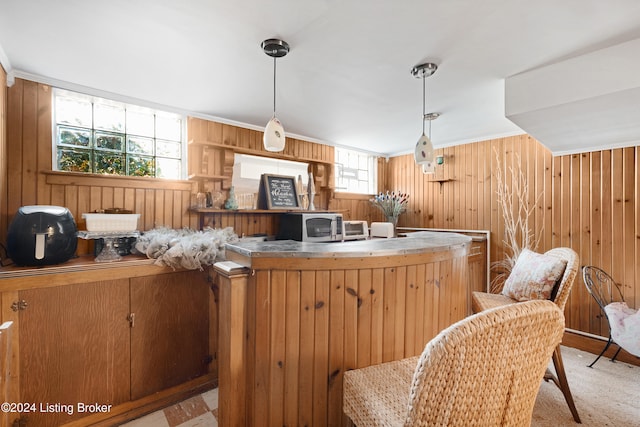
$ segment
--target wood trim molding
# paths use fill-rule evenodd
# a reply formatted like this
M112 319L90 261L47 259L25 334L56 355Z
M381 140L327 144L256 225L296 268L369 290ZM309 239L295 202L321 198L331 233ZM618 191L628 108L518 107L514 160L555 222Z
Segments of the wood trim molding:
M55 171L45 171L41 172L46 176L46 184L69 185L81 185L103 187L114 187L112 186L152 189L157 189L187 191L195 192L197 187L197 183L192 181L172 180L158 178L111 175L104 175L80 173Z
M192 139L188 141L188 145L198 145L212 147L226 150L230 150L234 153L244 154L286 160L331 165L331 166L335 163L330 160L326 160L318 158L306 156L298 156L290 154L276 153L263 150L257 150L250 148L230 144L221 142L206 140ZM293 144L296 142L287 136L286 141L289 144ZM304 143L309 141L303 140Z
M606 338L592 336L588 336L581 332L569 329L566 329L563 336L562 345L585 351L593 354L593 358L585 360L585 365L593 361L605 345L607 341ZM627 352L623 349L615 360L638 366L640 366L640 357L637 357ZM618 345L612 345L602 357L598 363L608 363L618 349Z
M339 192L335 191L333 194L334 199L360 200L365 200L367 201L373 198L374 196L369 194L349 193L343 192Z

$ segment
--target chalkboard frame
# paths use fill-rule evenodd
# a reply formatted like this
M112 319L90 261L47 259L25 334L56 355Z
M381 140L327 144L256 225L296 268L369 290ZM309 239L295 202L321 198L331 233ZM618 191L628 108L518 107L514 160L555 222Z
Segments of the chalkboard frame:
M290 176L271 174L262 174L259 193L259 204L264 204L266 201L266 209L301 209L299 201L296 183L296 179L294 176ZM275 203L272 197L272 182L274 178L290 182L291 188L293 191L293 199L289 198L286 203Z

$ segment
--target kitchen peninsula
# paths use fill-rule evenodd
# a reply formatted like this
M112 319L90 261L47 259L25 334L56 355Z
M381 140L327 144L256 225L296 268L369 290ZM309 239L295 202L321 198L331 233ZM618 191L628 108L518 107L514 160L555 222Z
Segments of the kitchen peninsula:
M329 243L308 243L292 241L248 242L227 245L226 259L232 261L215 265L219 288L219 424L230 426L255 425L342 425L342 379L343 371L420 354L425 344L441 330L467 315L467 283L470 237L454 233L424 232L413 238L398 238Z

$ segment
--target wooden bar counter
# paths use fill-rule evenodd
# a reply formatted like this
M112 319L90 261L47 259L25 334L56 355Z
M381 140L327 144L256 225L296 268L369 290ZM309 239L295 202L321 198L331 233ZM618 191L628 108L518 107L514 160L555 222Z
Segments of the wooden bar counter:
M219 284L219 408L220 426L280 426L285 425L312 426L338 426L344 424L342 412L342 376L347 370L421 354L424 345L441 330L467 315L467 258L472 238L460 234L425 232L416 237L330 243L309 243L289 241L251 242L227 245L226 258L234 263L216 264Z

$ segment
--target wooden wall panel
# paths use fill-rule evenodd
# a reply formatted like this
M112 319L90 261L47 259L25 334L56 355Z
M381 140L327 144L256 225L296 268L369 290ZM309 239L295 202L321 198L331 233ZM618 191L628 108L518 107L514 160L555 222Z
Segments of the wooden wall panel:
M7 90L4 83L2 93L7 95L1 101L6 101L7 107L6 130L6 140L0 140L3 152L3 163L10 159L3 172L2 229L2 241L6 242L6 230L18 207L26 205L61 205L69 208L81 229L83 224L81 213L115 207L130 209L142 215L137 227L144 230L160 226L177 227L197 227L199 223L196 215L189 213L192 193L196 191L193 182L132 178L89 176L78 174L52 173L52 162L51 87L17 78L15 84ZM88 242L80 242L78 254L87 253L91 250ZM3 119L2 135L5 135Z
M8 165L7 146L7 95L8 91L7 86L7 74L0 64L0 242L6 242L6 232L8 225L6 213L7 205L7 169Z
M583 264L593 264L603 268L624 284L624 294L632 308L640 305L640 226L640 171L638 167L638 147L615 149L555 157L542 145L526 134L435 150L445 161L433 175L422 175L410 155L378 159L378 177L381 190L398 190L410 193L409 211L400 217L399 226L491 230L490 260L496 261L504 258L504 225L497 205L495 172L499 161L506 173L518 157L531 184L527 202L532 204L541 193L540 206L530 222L540 240L539 252L558 246L570 246L580 254ZM148 229L159 226L199 228L200 218L187 210L198 184L171 182L170 189L156 181L123 181L72 176L67 181L51 173L51 94L48 86L20 79L10 88L6 89L6 73L0 69L0 159L0 193L0 239L5 243L8 224L19 207L28 204L56 204L68 206L78 221L84 212L111 207L123 207L141 214L140 228ZM261 132L190 117L188 124L189 138L213 142L245 151L261 152ZM600 335L607 334L599 312L584 290L580 277L567 307L567 324L571 328ZM219 213L204 216L204 226L222 227L231 226L240 234L272 233L278 228L275 217L268 215L238 215ZM370 222L383 220L381 213L371 208L367 196L336 195L329 189L322 194L318 205L345 212L346 219L364 219ZM334 155L333 147L289 138L283 156L332 162ZM223 175L228 167L226 155L220 155L221 149L210 149L202 167L203 172ZM332 182L333 172L330 168L323 178L324 186ZM371 349L378 345L375 337L371 337ZM81 247L86 251L90 249L88 244ZM379 357L372 351L370 358Z
M225 149L225 145L240 152L269 155L262 147L262 132L195 118L188 118L188 133L190 141L203 141L221 146L189 146L189 153L200 161L200 165L190 164L190 169L201 175L228 176L228 180L167 181L163 180L89 176L81 174L52 173L52 160L51 90L49 86L17 78L16 83L7 90L5 83L0 101L7 104L6 141L0 140L0 146L7 151L2 160L11 159L3 173L2 210L2 242L6 242L6 231L8 224L19 207L34 204L67 206L82 229L82 213L114 207L129 209L141 215L138 226L142 230L164 226L174 228L200 228L200 216L189 211L194 194L199 191L223 191L230 186L231 169L233 165L233 151ZM333 147L296 139L288 138L285 151L276 157L326 163L314 165L318 193L315 206L328 207L333 187ZM274 234L278 227L275 217L263 214L239 215L222 213L206 216L202 222L204 226L224 227L231 226L240 235L263 233ZM92 251L89 242L80 241L78 254L83 254Z
M262 131L242 128L235 126L193 117L188 117L188 128L189 140L198 143L211 143L253 151L255 155L261 155L303 161L317 161L334 163L334 148L330 146L292 138L287 137L284 151L276 154L266 151L262 145Z
M611 273L615 279L623 283L625 297L631 307L638 308L640 304L640 211L640 173L637 147L614 149L559 156L553 156L545 147L530 136L520 135L435 150L437 155L444 155L445 163L437 167L434 175L423 175L415 165L411 155L399 156L379 163L383 168L380 190L399 190L410 194L408 211L400 217L398 226L491 230L490 260L494 262L504 258L504 224L497 200L495 176L499 163L508 185L512 186L510 171L519 157L522 170L529 182L529 191L525 198L527 204L539 201L538 208L529 221L535 235L540 237L538 251L543 252L557 246L572 247L580 256L582 265L590 264L598 266ZM568 328L599 335L606 335L608 331L598 309L584 287L582 278L578 276L565 312ZM334 209L351 209L352 219L383 220L368 204L366 199L342 195L331 201Z

